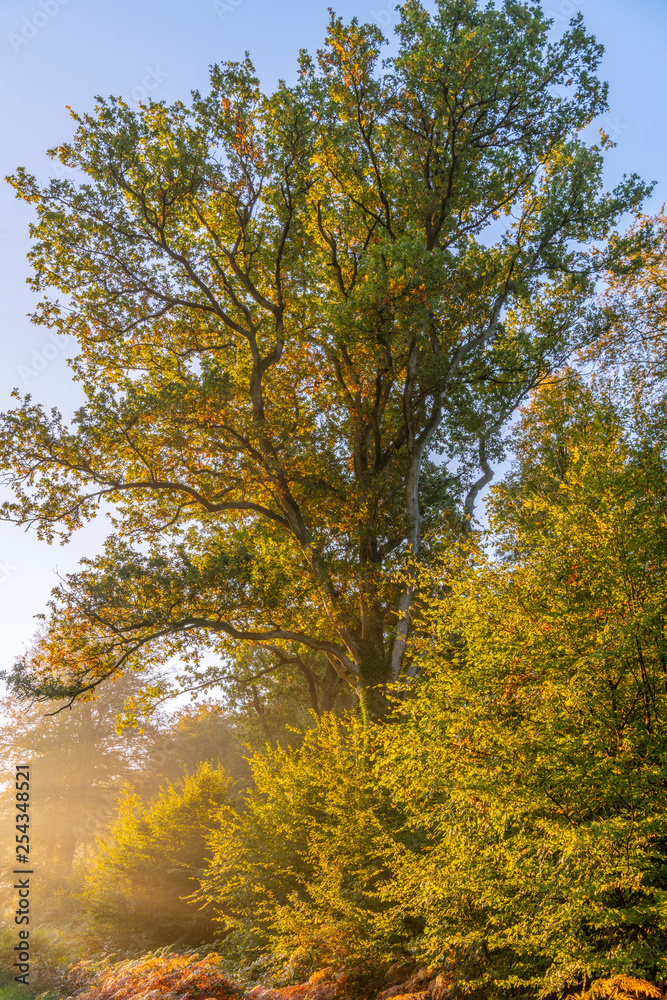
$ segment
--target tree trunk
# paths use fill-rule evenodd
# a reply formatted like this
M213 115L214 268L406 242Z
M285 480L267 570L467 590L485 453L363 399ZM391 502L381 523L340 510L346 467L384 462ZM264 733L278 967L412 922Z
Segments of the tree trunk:
M387 658L381 638L373 637L359 641L359 679L357 689L361 705L363 717L366 724L377 722L385 717L389 709L389 702L387 696L387 686L391 679L391 665Z

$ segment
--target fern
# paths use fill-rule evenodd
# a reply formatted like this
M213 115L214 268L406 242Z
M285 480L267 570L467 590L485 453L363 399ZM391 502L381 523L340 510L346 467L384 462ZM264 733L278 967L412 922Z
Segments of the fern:
M578 1000L638 1000L638 998L661 998L663 994L660 988L644 980L622 975L595 980L588 990L573 995Z

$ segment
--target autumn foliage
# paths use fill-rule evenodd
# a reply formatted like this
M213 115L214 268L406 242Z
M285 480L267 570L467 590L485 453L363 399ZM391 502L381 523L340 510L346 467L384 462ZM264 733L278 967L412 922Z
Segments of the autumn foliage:
M88 178L40 184L22 168L10 179L19 197L36 208L31 255L37 322L77 339L74 367L87 399L70 421L27 397L0 418L0 456L12 494L0 514L52 542L110 508L114 534L56 587L37 640L3 677L14 698L83 705L86 767L77 765L77 792L104 774L118 815L67 839L53 831L51 854L79 874L86 933L127 949L205 943L216 955L160 953L97 970L79 1000L173 997L234 1000L217 951L244 980L264 978L293 1000L305 994L292 984L334 967L354 979L354 969L410 968L419 1000L657 1000L667 979L667 488L666 218L638 214L649 187L633 174L605 192L603 178L609 136L591 142L588 127L608 106L597 68L602 51L578 14L557 40L539 4L436 0L430 11L410 0L400 7L395 55L383 61L380 29L333 16L317 58L302 52L296 82L264 95L249 59L212 68L209 94L131 109L120 99L101 100L52 155ZM184 716L169 731L175 774L155 759L160 734L141 741L141 768L115 765L89 704L111 681L149 669L152 680L124 708L133 725L171 693L223 691L224 728L208 710ZM475 501L509 451L513 462L487 499L488 530L475 523ZM119 797L121 780L140 771L156 779ZM636 220L625 235L614 228L628 211ZM402 996L398 980L380 998Z
M201 957L197 953L177 954L164 951L135 960L128 960L109 966L95 976L88 986L76 992L77 1000L145 1000L158 997L162 1000L195 1000L238 1000L242 993L221 971L220 957L214 953Z
M369 720L387 712L386 687L403 674L416 590L405 565L425 562L444 525L469 531L477 495L503 453L502 431L521 401L576 349L609 328L608 316L595 300L595 284L625 260L633 244L614 229L624 213L636 211L650 188L633 174L606 192L602 176L608 140L590 141L584 130L606 107L606 88L596 73L602 50L578 18L553 44L540 6L510 0L500 6L438 0L431 12L412 0L400 6L396 53L383 61L385 40L377 26L332 17L318 56L301 53L296 82L264 95L250 59L212 67L209 93L132 110L112 97L76 119L75 135L51 154L88 181L56 180L44 187L22 168L10 179L19 197L35 207L31 284L42 296L34 321L77 339L76 367L87 401L71 420L27 398L0 419L0 454L13 495L2 515L49 538L66 537L111 504L115 528L102 553L87 559L56 590L42 641L7 678L17 693L75 698L123 671L179 655L186 685L205 681L196 665L206 653L235 663L254 644L281 663L308 654L352 686Z

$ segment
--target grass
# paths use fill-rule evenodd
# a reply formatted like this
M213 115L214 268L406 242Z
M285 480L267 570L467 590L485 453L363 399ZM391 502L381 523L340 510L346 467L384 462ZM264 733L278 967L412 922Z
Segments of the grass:
M4 985L0 985L0 1000L26 1000L26 997L30 996L29 989L30 988L18 983L12 982L10 984Z

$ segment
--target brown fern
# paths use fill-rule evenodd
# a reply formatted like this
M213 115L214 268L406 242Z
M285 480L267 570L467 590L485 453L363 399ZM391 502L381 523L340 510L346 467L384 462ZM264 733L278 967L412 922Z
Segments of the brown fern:
M118 963L99 972L87 986L76 993L77 1000L151 1000L174 1000L198 997L202 1000L239 1000L240 990L221 973L219 956L213 953L203 957L193 953L182 955L162 951L139 959Z
M595 980L588 990L573 995L573 1000L644 1000L644 998L654 998L658 1000L663 996L661 989L655 985L646 981L629 976L620 975L609 978Z

